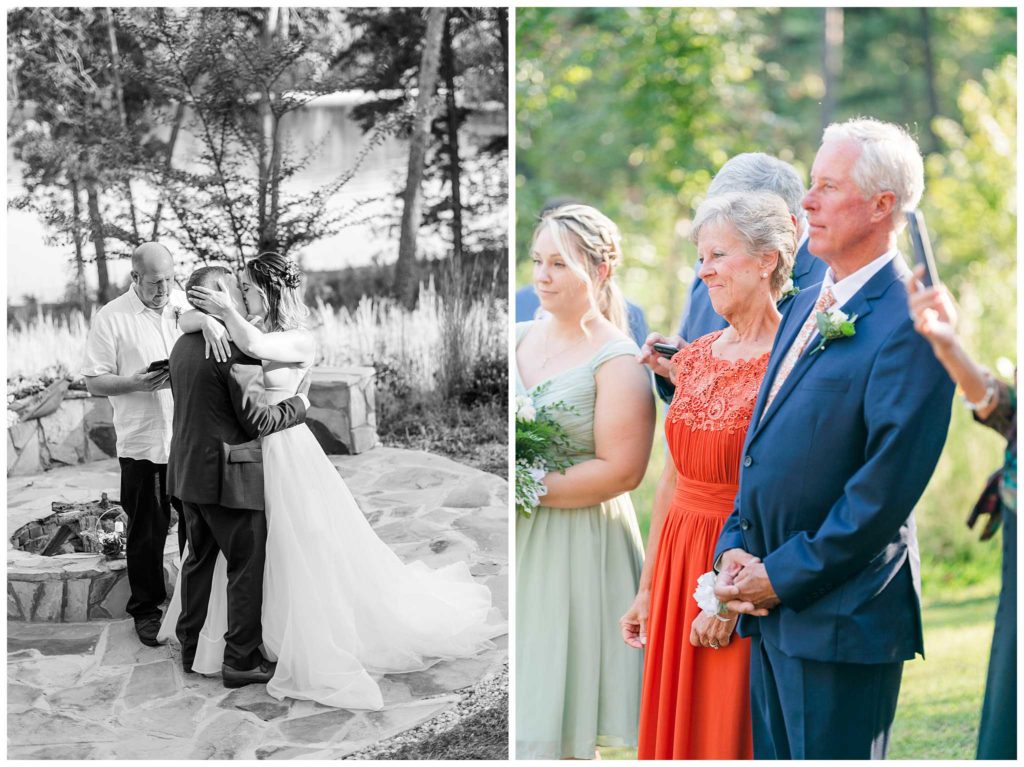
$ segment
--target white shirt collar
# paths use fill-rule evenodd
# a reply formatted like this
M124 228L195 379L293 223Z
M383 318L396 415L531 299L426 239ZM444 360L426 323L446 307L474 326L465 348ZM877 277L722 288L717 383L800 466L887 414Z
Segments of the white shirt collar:
M893 248L841 280L835 281L831 266L826 271L819 294L827 288L831 289L837 307L842 308L869 280L898 255L898 250Z

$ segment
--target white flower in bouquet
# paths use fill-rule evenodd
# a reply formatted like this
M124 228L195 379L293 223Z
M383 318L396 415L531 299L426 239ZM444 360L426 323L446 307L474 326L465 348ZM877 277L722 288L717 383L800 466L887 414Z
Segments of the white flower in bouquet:
M518 395L516 398L516 418L525 421L534 421L537 415L535 406L531 398L525 395Z
M720 611L721 604L714 593L717 577L713 571L709 571L700 576L697 581L697 587L693 595L699 607L705 613L716 614Z

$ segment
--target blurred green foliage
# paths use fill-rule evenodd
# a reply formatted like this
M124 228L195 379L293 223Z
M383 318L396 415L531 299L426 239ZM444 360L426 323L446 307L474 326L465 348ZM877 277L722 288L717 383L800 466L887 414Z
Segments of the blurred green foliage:
M623 229L626 260L618 276L625 294L644 308L652 330L675 331L694 272L695 250L687 240L690 218L715 171L735 152L764 151L792 163L806 177L822 132L824 14L820 8L660 8L534 9L517 10L516 193L517 276L519 285L529 284L528 247L537 212L551 196L569 196L599 207ZM926 191L922 202L943 278L960 302L963 341L978 361L1012 376L1016 345L1016 10L1012 8L846 8L832 121L864 114L905 125L918 140L926 159ZM924 590L990 579L998 571L998 540L981 545L963 523L988 474L1000 464L1003 442L997 435L977 426L957 403L946 448L917 514L926 576ZM644 526L662 462L655 457L634 500Z

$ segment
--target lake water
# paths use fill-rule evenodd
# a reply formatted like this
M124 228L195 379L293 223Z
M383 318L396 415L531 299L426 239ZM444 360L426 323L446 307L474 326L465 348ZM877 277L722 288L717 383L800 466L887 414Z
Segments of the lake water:
M397 257L398 233L385 226L389 213L402 210L395 196L403 187L407 171L408 141L390 137L370 151L349 183L330 202L346 210L358 200L377 199L360 207L356 218L372 221L344 228L336 235L313 244L296 253L306 269L319 270L361 265L377 260L387 264ZM285 187L288 192L301 195L317 189L352 168L367 139L351 117L352 108L366 97L355 92L321 97L286 117L287 142L296 155L316 149L314 160ZM35 214L8 210L7 227L7 296L12 303L20 303L23 296L32 295L42 302L60 300L72 273L73 247L46 245L46 232ZM507 131L506 112L498 106L473 111L460 131L460 144L466 154L472 154L481 143ZM200 150L197 140L183 131L175 151L175 166L187 167ZM21 194L19 165L8 146L7 195ZM133 189L140 207L153 211L153 193L138 183ZM111 281L121 283L130 271L127 260L110 263ZM443 244L424 237L420 244L421 255L440 256ZM95 286L94 268L88 266L87 275L91 286Z

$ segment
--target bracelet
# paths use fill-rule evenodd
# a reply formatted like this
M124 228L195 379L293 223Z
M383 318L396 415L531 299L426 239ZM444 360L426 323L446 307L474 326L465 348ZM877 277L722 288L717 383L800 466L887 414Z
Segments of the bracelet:
M981 400L977 402L971 402L964 394L960 395L965 408L973 412L985 409L991 405L997 393L997 388L995 379L989 371L983 369L986 380L986 387L985 394Z
M722 622L728 622L732 619L728 617L723 617L723 616L715 612L714 616L716 619Z

